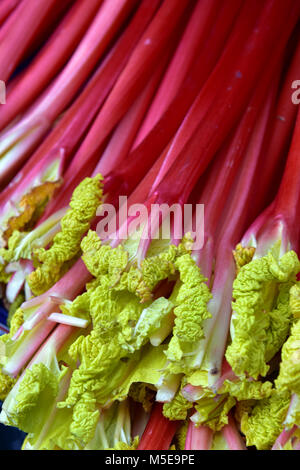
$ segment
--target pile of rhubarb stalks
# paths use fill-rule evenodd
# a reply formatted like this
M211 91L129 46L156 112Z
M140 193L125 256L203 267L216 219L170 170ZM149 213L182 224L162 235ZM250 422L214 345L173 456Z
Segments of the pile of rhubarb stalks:
M300 232L300 93L296 90L300 75L300 1L290 0L4 0L0 1L0 79L7 95L0 107L0 300L7 310L7 325L0 325L0 374L1 424L18 428L27 434L22 449L37 450L300 450ZM183 219L163 209L175 206L182 212L192 206L183 228ZM204 207L204 223L198 224L198 207ZM124 214L124 199L130 211Z

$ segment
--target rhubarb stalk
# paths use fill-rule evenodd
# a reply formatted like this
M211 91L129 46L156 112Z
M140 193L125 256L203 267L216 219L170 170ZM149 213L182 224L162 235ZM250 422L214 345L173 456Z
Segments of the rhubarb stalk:
M58 0L50 0L45 4L37 0L24 0L17 6L9 26L6 30L4 35L2 35L0 47L0 79L7 82L16 68L28 46L30 45L40 27L45 21L47 17L56 6Z
M73 52L103 1L104 0L79 0L71 9L63 19L45 45L26 69L22 72L13 80L8 84L5 110L0 108L0 131L6 126L31 104L49 83L65 63Z
M156 403L153 407L149 420L139 443L138 450L169 450L171 443L178 428L181 422L175 421L171 421L164 417L162 413L162 409L163 405Z
M45 91L38 100L16 124L1 134L0 154L7 167L6 171L3 176L4 179L10 167L9 163L13 155L13 163L22 162L36 147L59 115L68 105L80 87L87 79L97 63L103 55L120 27L124 22L135 4L135 0L116 0L113 4L106 0L103 4L90 27L74 53L62 71L52 84ZM16 149L11 148L16 144Z

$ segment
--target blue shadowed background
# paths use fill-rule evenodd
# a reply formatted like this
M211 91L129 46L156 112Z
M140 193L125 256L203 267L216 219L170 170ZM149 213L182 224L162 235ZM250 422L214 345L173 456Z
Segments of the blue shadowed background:
M25 437L25 434L19 431L18 429L0 424L0 450L17 450L21 449L22 444ZM6 325L7 313L2 304L0 299L0 324ZM0 410L2 404L0 400ZM0 335L2 332L0 329Z

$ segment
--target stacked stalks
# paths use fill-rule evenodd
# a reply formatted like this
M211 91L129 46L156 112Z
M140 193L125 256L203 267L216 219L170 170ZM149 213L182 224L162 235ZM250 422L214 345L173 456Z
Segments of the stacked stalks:
M300 77L299 2L275 0L44 0L42 8L38 0L2 1L0 9L0 78L6 85L6 104L0 107L0 276L2 299L10 312L0 340L0 397L3 401L0 423L17 427L27 434L22 448L35 450L134 449L160 450L269 449L299 449L300 369L298 338L300 307L299 270L300 112L292 99L294 82ZM198 219L200 206L204 204L204 226Z

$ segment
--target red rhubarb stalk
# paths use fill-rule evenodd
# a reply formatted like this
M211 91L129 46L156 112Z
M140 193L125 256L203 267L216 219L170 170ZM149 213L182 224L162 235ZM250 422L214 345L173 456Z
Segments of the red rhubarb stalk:
M165 161L162 170L165 173L165 166L169 171L180 150L183 159L186 152L181 152L184 146L186 146L194 134L198 131L199 135L198 155L206 151L210 151L208 144L208 140L215 143L215 148L210 152L214 155L226 132L224 119L219 119L223 123L222 127L217 121L226 109L226 123L230 116L230 111L237 110L239 102L242 106L242 92L236 105L230 109L229 103L235 103L233 95L239 86L244 86L244 92L252 86L250 76L248 84L243 74L242 67L241 52L249 40L249 35L253 29L261 8L260 2L254 2L251 5L246 1L236 21L232 32L226 44L221 56L197 97L177 132L170 148L168 157ZM191 168L191 173L194 177L190 186L193 187L198 177L198 173ZM254 63L253 68L255 71L259 66L259 61L256 62L252 59ZM236 75L236 70L239 71L240 82L239 84ZM206 165L204 155L202 160L204 169ZM195 159L195 166L199 161L201 159ZM215 103L214 100L219 98L219 101ZM199 129L202 123L202 134L200 129ZM158 181L162 177L158 175ZM221 97L219 91L222 90ZM170 174L170 179L174 176ZM224 128L224 134L221 132ZM189 187L186 192L190 191ZM213 133L213 137L209 135Z
M79 151L78 159L90 151L91 146L93 146L96 138L98 142L98 147L93 150L97 153L114 127L124 115L135 98L136 98L143 87L146 79L159 58L167 46L170 39L173 35L188 4L187 0L166 0L162 5L141 38L122 73L96 119L91 129L83 143Z
M281 87L280 92L273 119L268 130L268 137L266 140L266 159L270 161L270 165L264 165L264 158L258 166L257 175L258 174L256 191L260 192L259 198L264 201L266 205L271 203L275 196L281 179L287 153L290 146L297 115L297 107L292 101L291 96L292 84L296 77L300 77L300 41L297 46ZM272 160L267 156L272 154ZM266 181L271 182L266 187Z
M256 81L269 56L268 51L272 48L277 37L281 38L280 13L287 15L287 11L283 12L280 2L266 2L262 12L257 21L257 10L255 14L256 23L250 22L252 33L246 40L244 44L245 49L241 46L242 42L236 39L244 23L237 22L238 28L232 32L230 43L226 48L220 60L185 120L170 150L171 155L173 145L176 146L177 138L182 139L186 142L191 136L194 129L197 134L197 139L194 138L181 154L171 166L164 184L165 191L159 190L159 197L158 204L166 198L170 203L186 200L197 180L237 119L244 108ZM218 92L211 86L215 79L219 79L219 73L228 67L230 71L228 75L221 74L225 86ZM247 20L253 13L254 3L245 2L240 19ZM236 52L238 62L234 63L232 59L232 49L239 48ZM217 97L208 104L208 95ZM196 151L201 158L190 158ZM190 177L187 184L186 175L187 167ZM289 20L294 26L295 22L289 15ZM263 42L264 48L259 47ZM181 168L180 173L177 168Z
M13 376L17 376L23 368L34 355L45 339L57 324L47 319L51 314L57 312L57 298L60 298L62 303L67 300L74 300L83 290L86 283L90 281L92 277L80 259L57 284L47 292L47 296L43 296L36 298L40 302L35 308L31 306L27 308L32 312L22 326L19 333L15 336L13 344L15 351L10 357L8 362L4 367L3 372ZM76 328L68 325L69 330L76 331ZM28 309L22 306L25 312ZM63 328L67 325L59 325Z
M123 162L127 161L127 156L132 146L134 139L148 108L151 99L160 79L166 63L167 55L159 64L155 72L150 78L145 88L133 103L129 110L121 120L114 131L112 136L101 155L98 159L98 164L94 157L89 160L89 153L84 160L83 155L80 149L75 156L65 174L64 178L66 182L58 192L49 205L44 215L41 220L41 223L46 220L51 213L60 209L68 204L73 191L80 182L89 168L88 174L93 175L100 173L105 176L116 168ZM99 141L95 134L94 142L90 142L90 155L94 155L93 149L98 146Z
M224 200L230 199L229 195L232 191L233 183L240 166L240 162L245 153L256 121L262 104L268 92L269 87L274 78L278 60L279 53L273 58L267 73L263 76L248 105L245 113L232 137L224 148L220 151L216 161L207 179L204 190L200 197L199 202L205 205L205 224L204 245L196 254L198 259L198 263L204 275L210 279L212 272L213 258L215 255L216 240L220 239L223 246L224 235L221 220L227 220L226 204L224 208ZM251 171L258 167L259 161L255 161ZM270 157L263 162L270 161L272 166L273 159ZM240 219L240 230L244 230ZM268 169L268 165L263 165Z
M67 61L82 37L95 15L103 0L81 0L74 4L42 49L24 71L11 81L7 89L6 103L5 110L0 107L0 131L6 126L34 101L39 94Z
M0 27L3 23L7 18L19 4L21 0L2 0L2 2L0 4Z
M157 93L152 103L146 118L139 132L134 145L134 149L139 144L155 125L171 103L178 92L192 64L196 59L196 55L203 54L202 49L205 37L211 29L212 23L216 16L217 6L217 0L199 0L197 3L186 27L183 35Z
M197 106L193 105L192 112L189 112L173 141L156 180L152 190L149 194L148 204L155 203L159 204L166 203L171 205L175 202L184 203L187 199L197 179L205 169L217 149L218 144L214 129L218 126L218 135L224 138L227 130L226 125L230 120L226 109L226 121L224 118L228 97L225 92L220 95L215 109L219 107L223 110L224 115L212 112L209 121L200 122L194 133L192 131L199 119L203 118L207 111L212 105L208 99L210 94L215 94L216 80L220 80L219 75L214 73L209 87L205 87L205 93L199 93L203 98L203 103L197 99ZM230 102L236 102L236 113L239 108L242 90L246 97L254 83L240 80L242 86L236 82L236 75L229 66L229 61L232 66L232 47L228 47L227 54L223 60L221 66L217 67L218 71L229 68L229 82L231 86L228 91L230 98ZM249 21L249 14L253 10L247 6L241 16L243 22L249 22L248 30L254 27L254 17ZM241 53L239 48L238 55L242 71L254 65L256 57L251 55L252 65L250 59L245 65L244 56L240 57ZM144 238L138 259L144 257L151 238L151 234ZM189 168L190 177L187 184L186 177L186 168ZM231 95L236 91L239 100L233 100ZM247 36L243 38L246 44L250 40ZM251 39L256 42L256 32ZM236 28L244 33L245 28ZM152 233L159 227L154 226ZM234 36L243 36L235 32ZM178 148L182 149L178 157ZM211 132L215 138L210 143L212 139ZM124 230L127 230L128 221ZM166 172L171 164L168 174ZM233 121L237 116L232 116ZM221 124L224 132L221 132ZM164 172L164 178L161 177Z
M122 119L104 151L93 173L94 175L99 173L106 175L124 161L129 153L137 133L159 82L165 66L165 60L159 64L153 75L148 82L145 88L137 99L136 99L126 115ZM70 169L71 171L72 166L71 164Z
M24 53L34 38L36 33L42 24L47 20L47 16L55 7L57 3L57 0L50 0L45 3L38 0L23 0L16 8L9 26L5 31L1 38L0 49L0 80L7 82L22 58Z
M33 151L59 115L68 105L80 87L86 80L124 22L137 0L116 0L113 4L107 0L103 4L90 27L69 61L52 85L42 95L18 123L1 134L0 154L5 160L8 167L11 156L7 162L6 152L13 152L11 148L21 140L21 145L14 151L14 163L21 161Z
M242 108L243 96L244 100L249 99L249 94L253 87L253 83L248 81L248 72L254 78L256 69L256 75L263 66L263 54L260 55L261 62L253 51L258 45L256 41L262 40L257 35L257 24L250 24L254 30L250 36L246 38L247 53L240 56L237 64L238 74L230 68L229 77L224 81L228 85L225 92L220 93L206 112L206 118L202 121L177 158L172 157L173 162L170 168L162 179L159 173L146 203L149 207L154 203L160 205L164 203L170 206L174 203L185 204L197 180L208 164L220 144L235 121ZM270 31L279 27L278 4L272 5L271 15L269 9L270 5L265 6L258 22L274 24L274 28L263 28L259 29L265 37L266 42L270 41ZM148 222L145 227L148 232L147 236L143 233L138 255L139 262L144 258L151 240L158 229L162 219L156 217L152 226ZM205 99L203 109L199 106L193 106L197 116L202 115L208 104ZM223 56L224 63L216 69L227 66L232 57ZM245 20L248 18L249 10L245 8L241 17ZM129 220L120 230L123 239L123 231L128 231ZM183 131L183 141L190 132L189 127ZM172 154L172 149L176 147L174 138L168 154ZM188 117L194 116L192 112L186 117L184 124L189 122ZM162 171L166 173L166 165L162 164ZM187 167L189 172L189 180L186 179ZM114 241L114 246L119 242ZM168 155L164 162L168 161ZM214 132L217 127L218 133ZM235 103L234 107L230 103ZM205 98L208 96L204 93Z
M256 250L256 256L264 256L267 252L277 241L281 240L280 255L291 249L298 251L299 245L299 226L298 222L300 211L299 207L300 191L300 176L298 171L300 159L300 114L298 109L296 124L284 172L277 195L273 203L256 219L252 225L246 232L241 242L244 247L254 243Z
M144 432L139 443L138 450L169 450L173 439L176 432L180 424L180 421L171 421L164 417L162 413L163 405L158 403L154 403L152 411L150 417Z
M213 298L208 305L209 310L212 314L212 318L208 320L204 327L205 333L205 337L198 360L201 362L203 358L202 354L206 354L206 362L208 366L210 384L214 383L219 378L227 340L227 334L229 327L231 311L232 283L235 277L236 270L232 252L240 237L246 220L247 206L252 203L253 193L253 183L258 160L260 158L266 129L268 124L274 100L274 89L271 89L268 99L258 120L245 155L242 165L238 181L234 189L234 193L230 202L230 207L226 215L226 220L220 231L220 242L217 241L216 252L216 261L212 291Z
M178 93L157 123L143 140L131 153L126 164L121 165L119 169L106 177L105 182L105 189L107 193L118 188L121 195L130 194L144 174L150 170L155 161L165 149L170 142L183 120L189 108L193 102L219 56L226 40L240 4L240 0L230 0L224 3L208 38L204 43L202 52L196 58L195 62L189 72ZM176 157L181 149L178 143L176 147ZM130 173L130 178L126 177Z

